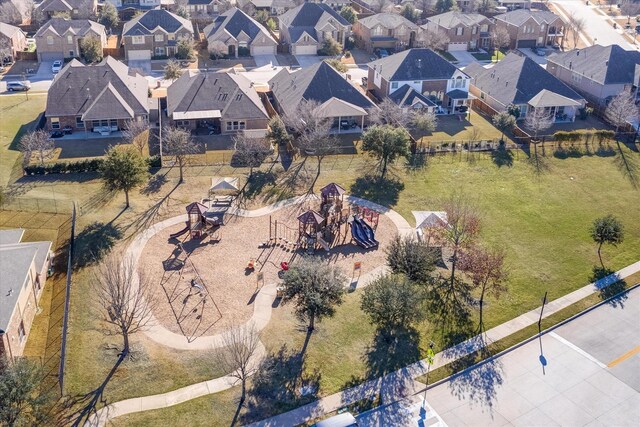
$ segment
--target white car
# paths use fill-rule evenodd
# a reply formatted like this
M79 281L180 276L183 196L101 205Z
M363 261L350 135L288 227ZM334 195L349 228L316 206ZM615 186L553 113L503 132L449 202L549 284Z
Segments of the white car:
M57 60L53 62L51 70L52 70L52 73L56 74L61 70L63 63L61 60Z

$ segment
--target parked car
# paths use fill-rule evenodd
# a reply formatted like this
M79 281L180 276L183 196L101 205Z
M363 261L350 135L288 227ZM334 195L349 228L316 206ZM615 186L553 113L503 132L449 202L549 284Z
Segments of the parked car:
M61 70L63 63L61 60L57 60L53 62L51 70L52 70L52 73L56 74Z
M67 125L61 130L63 131L65 135L69 135L73 133L73 129L72 127Z
M354 416L348 412L344 412L346 413L339 414L318 422L313 426L318 427L357 427L358 424Z
M27 91L31 89L31 85L30 81L26 80L22 80L24 81L13 81L7 82L7 91L11 92L16 91Z
M57 131L52 131L50 135L50 138L60 138L64 136L64 132L59 130L55 130Z
M380 58L384 58L389 56L389 52L385 49L379 49L378 54Z

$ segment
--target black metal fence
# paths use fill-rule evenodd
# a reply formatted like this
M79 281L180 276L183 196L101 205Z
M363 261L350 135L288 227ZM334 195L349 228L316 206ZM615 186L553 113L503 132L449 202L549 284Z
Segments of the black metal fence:
M70 237L68 249L67 268L66 282L64 304L64 310L62 330L61 340L60 361L58 376L58 381L60 386L61 394L64 395L64 377L66 358L66 349L68 325L69 307L72 272L74 250L76 217L76 210L74 204L72 215Z

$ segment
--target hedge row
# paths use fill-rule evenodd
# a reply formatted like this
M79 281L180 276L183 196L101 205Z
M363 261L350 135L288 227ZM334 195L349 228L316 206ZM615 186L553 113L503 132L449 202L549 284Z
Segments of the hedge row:
M97 172L102 164L104 159L91 159L74 162L59 162L50 164L33 166L26 166L24 169L24 175L40 175L53 174L70 173L93 172ZM160 157L158 156L154 156L146 159L149 166L149 168L156 168L161 166Z
M602 140L611 139L615 137L615 132L611 130L577 130L575 131L558 131L554 133L554 139L559 142L574 142L579 141L585 138L595 137L602 141Z

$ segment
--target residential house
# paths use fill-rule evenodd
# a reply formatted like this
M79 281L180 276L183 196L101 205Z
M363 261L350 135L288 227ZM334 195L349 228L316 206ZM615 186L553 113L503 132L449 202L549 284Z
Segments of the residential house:
M254 11L265 11L274 16L278 16L295 7L300 3L296 3L296 0L240 0L235 4L241 9L250 15Z
M456 11L451 11L441 14L432 16L428 18L428 22L421 27L423 31L439 32L446 34L449 40L447 51L459 51L474 50L478 48L489 49L491 45L491 36L490 32L493 27L492 21L483 15L476 13L467 13Z
M192 17L208 14L214 14L220 11L220 0L188 0L186 5L187 9Z
M389 95L389 98L398 105L406 112L410 110L426 110L429 112L435 112L437 109L437 104L431 99L417 91L417 90L408 84L405 84Z
M81 56L80 42L83 38L90 37L98 38L101 42L103 49L107 43L107 37L105 28L103 25L87 19L69 20L62 18L52 18L43 25L35 34L36 48L39 61L46 61L61 60L65 58L76 58Z
M367 121L369 108L377 108L372 101L334 68L323 61L310 67L292 72L287 69L283 69L270 80L269 85L274 99L274 107L279 114L286 116L294 116L302 100L318 102L321 114L334 120L333 126L339 132L346 128L352 129L359 132Z
M510 106L516 106L520 112L519 119L523 119L534 109L542 108L555 118L555 122L567 122L574 121L578 110L585 107L585 99L564 83L555 77L531 59L525 56L520 56L515 53L509 53L506 57L490 68L485 68L478 63L473 63L465 68L465 72L471 76L471 92L481 102L486 104L494 110L500 112L507 111Z
M440 107L436 110L442 114L456 113L467 109L469 104L469 76L432 50L424 48L414 48L370 62L368 66L368 77L367 82L368 88L379 100L390 96L396 91L407 85L433 102Z
M395 1L387 0L353 0L353 3L357 5L365 11L370 11L373 13L380 13L387 12L389 13L396 12L396 6Z
M322 3L327 5L333 9L339 12L343 7L352 5L350 0L321 0L316 2Z
M510 48L529 48L549 46L562 46L566 24L562 18L552 12L540 10L534 11L523 9L518 9L494 17L496 27L506 29L510 36L511 43Z
M531 0L497 0L498 7L505 7L508 11L519 9L531 9Z
M69 62L54 79L48 93L45 113L47 130L57 130L69 127L77 131L92 132L99 132L106 135L126 128L128 121L147 121L149 113L148 95L149 83L144 77L134 72L123 63L111 57L106 57L100 64L86 66L76 60Z
M67 15L71 19L88 19L96 14L98 2L97 0L43 0L37 7L38 11L47 19L53 18L56 15Z
M14 359L23 355L24 350L34 318L39 308L39 304L51 264L53 255L51 251L52 241L28 242L23 241L24 229L11 229L9 230L0 230L0 269L2 273L0 284L0 358Z
M350 24L334 10L326 4L310 3L304 3L286 12L279 17L280 41L290 46L290 53L297 55L316 55L325 40L330 37L337 41L343 48L350 29Z
M8 56L14 61L16 57L16 53L24 50L27 48L26 35L19 27L0 22L0 52L3 57L0 57L0 63Z
M160 0L106 0L104 1L114 5L118 10L122 11L127 9L140 10L150 10L156 8L158 8L164 3Z
M640 87L640 51L628 51L617 45L604 46L594 45L586 48L556 53L549 56L547 64L547 71L580 93L588 100L597 105L604 106L615 96L624 91L629 91L638 95L638 87Z
M413 47L419 27L401 15L392 13L379 13L356 21L353 25L353 31L357 45L371 53L377 49L385 49L393 51L397 51Z
M204 28L203 32L208 41L208 45L210 50L215 46L216 42L222 42L227 48L227 52L230 57L265 54L276 55L277 42L271 35L267 29L240 9L233 7L214 19L213 23Z
M197 132L202 129L206 134L210 132L228 134L243 132L249 135L264 136L268 127L269 116L258 94L250 81L241 75L237 74L218 72L212 73L189 70L173 83L167 90L167 114L173 125Z
M126 60L149 60L153 57L171 57L175 55L177 42L182 39L193 39L194 34L193 25L190 21L163 9L152 9L140 15L125 23L122 32L122 38L125 49Z

